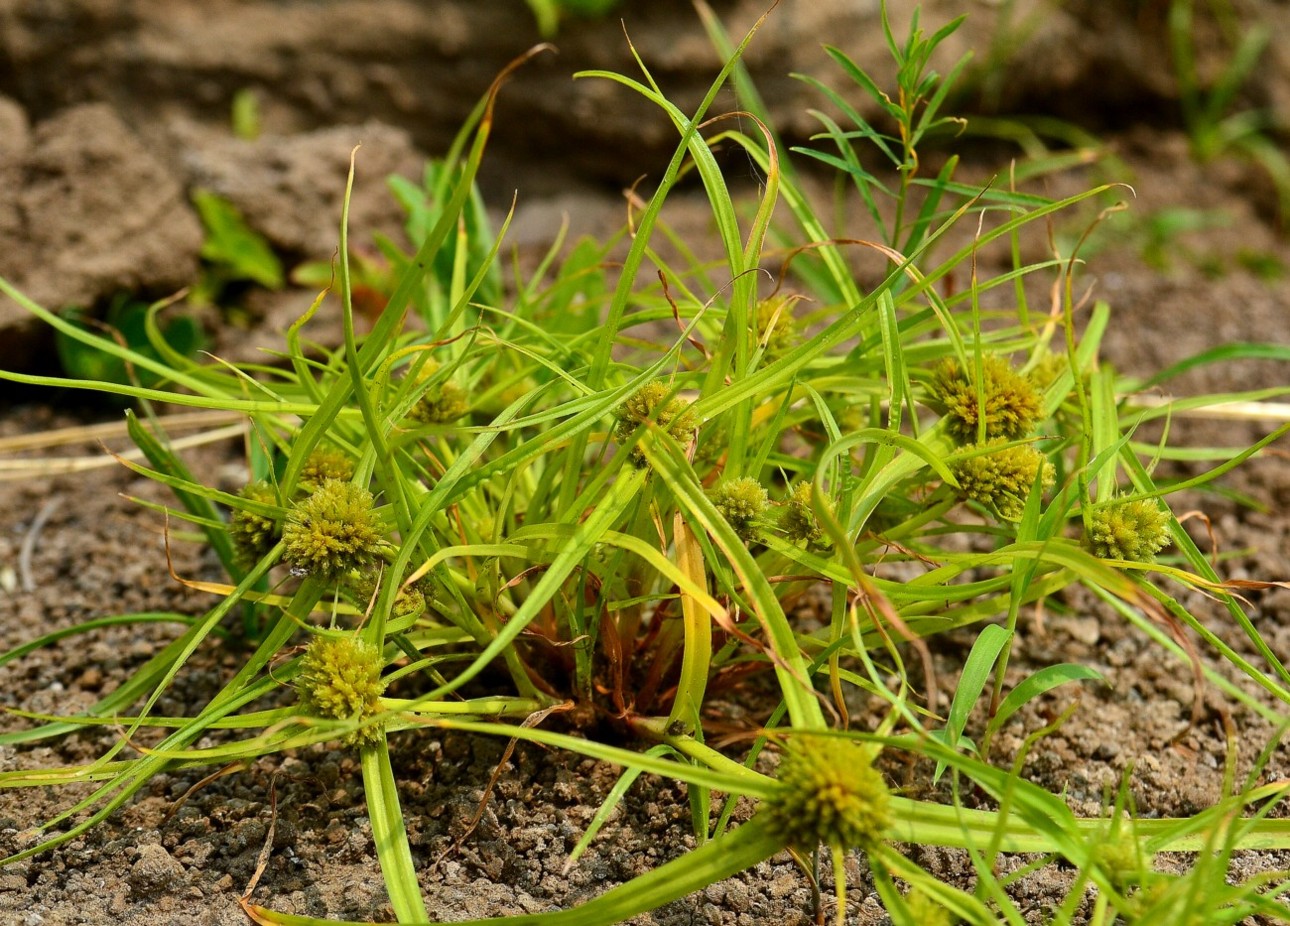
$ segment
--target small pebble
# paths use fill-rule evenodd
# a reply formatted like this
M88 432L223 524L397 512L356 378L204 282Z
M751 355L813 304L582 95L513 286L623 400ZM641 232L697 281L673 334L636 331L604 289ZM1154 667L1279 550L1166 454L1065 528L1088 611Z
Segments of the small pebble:
M127 878L134 894L138 897L153 897L165 893L185 875L183 865L171 856L163 846L156 844L148 844L139 848L139 856L132 866Z

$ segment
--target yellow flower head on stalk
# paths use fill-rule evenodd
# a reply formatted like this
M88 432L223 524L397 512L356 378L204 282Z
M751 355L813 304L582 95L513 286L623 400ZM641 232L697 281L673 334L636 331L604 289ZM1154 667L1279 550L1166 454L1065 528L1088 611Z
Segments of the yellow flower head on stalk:
M655 380L643 386L625 400L615 411L616 422L615 435L619 443L627 443L641 426L652 420L681 444L687 444L694 438L700 423L697 415L692 411L688 402L679 398L668 399L671 390L665 382ZM646 460L638 447L632 450L632 461L641 466Z
M314 492L298 502L289 510L282 534L287 558L297 572L327 580L336 580L355 570L362 571L374 564L385 543L371 492L350 482L327 480Z
M982 357L982 378L983 403L979 402L975 368L964 369L956 360L946 359L936 369L931 386L932 406L944 415L948 432L960 443L974 443L979 439L979 422L984 419L986 440L1000 439L1013 440L1029 435L1039 420L1042 410L1042 399L1033 381L1013 370L1005 359L993 355Z
M998 449L959 460L951 465L951 470L958 481L960 494L994 509L1003 519L1018 520L1023 512L1026 498L1038 478L1043 490L1052 486L1055 476L1053 468L1045 456L1029 444L1007 445L1004 440L990 442L999 445Z
M1159 551L1172 543L1169 529L1171 514L1153 499L1120 500L1091 512L1083 539L1084 546L1097 557L1135 562L1152 562Z
M382 665L380 652L373 646L355 637L330 638L318 637L311 643L301 661L297 690L302 703L311 714L327 719L351 721L360 721L379 713L381 696L385 688L385 682L381 676ZM361 745L376 742L384 735L380 725L369 725L347 735L344 741L347 745Z
M881 773L872 766L875 750L852 740L831 736L799 735L790 742L778 771L779 788L774 797L767 799L765 807L772 829L784 845L810 851L820 844L838 848L872 851L880 845L892 821L889 791Z
M245 566L258 561L274 547L280 535L280 527L277 519L244 509L236 509L232 512L228 530L238 561ZM242 498L270 505L278 504L276 489L264 482L253 482L244 487L239 494Z

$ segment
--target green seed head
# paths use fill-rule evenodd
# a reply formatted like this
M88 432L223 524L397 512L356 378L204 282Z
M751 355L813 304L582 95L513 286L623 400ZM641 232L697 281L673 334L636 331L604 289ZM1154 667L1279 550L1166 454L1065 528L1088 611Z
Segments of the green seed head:
M739 537L746 542L754 540L759 532L757 522L769 504L767 490L753 477L742 477L725 482L711 491L709 496L714 505L731 526Z
M398 618L421 614L426 608L425 596L419 582L400 587L391 606L391 616ZM373 572L367 571L352 575L346 582L347 590L358 607L365 609L372 603L377 592L377 575Z
M779 790L765 804L772 828L785 845L810 851L822 843L831 847L872 851L878 847L892 819L889 804L889 792L881 773L871 765L875 754L872 749L848 739L819 736L799 736L790 743L778 771Z
M257 562L275 546L281 533L277 519L245 509L235 509L232 513L228 529L239 563L248 566ZM257 482L246 485L239 494L242 498L270 505L277 505L277 493L271 485L263 482Z
M302 470L297 485L303 493L313 493L328 479L348 481L353 477L354 466L350 458L341 451L330 447L319 447L310 453Z
M780 524L789 540L794 542L805 541L809 544L818 544L823 537L823 532L812 504L812 487L810 482L800 481L794 485L784 505L784 509Z
M962 444L978 441L980 413L984 409L985 438L1013 440L1027 436L1034 428L1041 414L1042 404L1040 395L1032 380L1015 372L1005 359L990 355L982 358L983 406L978 404L975 370L966 371L954 360L945 360L936 370L932 384L932 405L944 415L949 433Z
M380 653L374 646L354 637L331 638L319 637L311 643L302 659L297 684L299 697L307 710L318 717L337 720L363 720L381 711L380 698L386 685L381 676L382 665ZM360 745L377 741L384 734L379 725L370 725L350 734L345 739L346 745Z
M1065 353L1054 353L1045 351L1031 369L1028 375L1031 381L1040 392L1044 391L1058 379L1069 367L1069 359Z
M1153 498L1132 500L1121 500L1093 511L1088 519L1083 540L1085 547L1098 558L1124 560L1134 562L1152 562L1156 553L1171 543L1169 528L1171 517Z
M785 297L774 297L759 301L757 305L756 320L759 341L765 345L767 357L773 359L783 356L799 344L801 337L798 324L791 310L792 300Z
M364 570L375 562L384 544L372 494L366 489L349 482L328 479L313 493L295 504L288 513L283 533L287 558L298 573L334 581L354 570Z
M1097 843L1095 851L1096 860L1114 884L1121 889L1139 884L1151 869L1151 857L1143 849L1130 824L1121 821L1108 830Z
M1024 509L1025 500L1037 478L1041 481L1041 488L1048 489L1054 483L1054 471L1044 455L1029 445L1005 445L1005 441L999 440L990 443L1000 447L988 453L972 456L952 464L951 470L960 484L960 492L966 497L991 507L1002 517L1009 520L1019 520Z
M652 420L681 444L687 444L694 438L700 423L687 401L679 398L666 399L672 390L663 381L654 381L643 386L625 400L614 413L617 420L615 435L620 444L628 442L642 424ZM633 462L639 465L645 462L644 456L637 447L632 453Z
M924 926L952 926L958 920L949 910L923 891L912 888L904 898L909 912L909 921Z
M425 424L445 424L461 418L469 409L468 395L462 387L451 381L446 381L427 388L408 414L411 418Z

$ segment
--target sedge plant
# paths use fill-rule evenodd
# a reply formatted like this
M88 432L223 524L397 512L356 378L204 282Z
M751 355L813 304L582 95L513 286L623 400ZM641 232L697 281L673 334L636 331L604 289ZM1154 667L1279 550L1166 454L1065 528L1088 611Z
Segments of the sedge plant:
M676 128L678 147L625 236L554 247L529 277L492 288L506 225L494 236L470 211L500 78L432 176L435 195L414 254L397 261L371 332L357 336L345 215L336 286L344 311L343 346L326 352L307 340L313 310L291 327L278 363L243 367L193 360L170 348L149 311L149 355L58 318L1 280L0 290L67 336L159 377L151 386L0 372L8 380L107 392L139 403L126 421L148 462L125 464L175 490L168 517L197 527L229 571L213 605L109 696L76 717L43 717L0 741L26 744L92 725L125 731L100 759L80 767L0 773L2 788L88 782L90 792L41 827L42 838L11 862L73 839L123 806L165 768L238 762L336 740L357 751L372 837L398 922L428 923L390 756L410 730L521 739L621 765L624 777L573 853L572 865L639 774L663 775L686 785L699 847L576 908L515 918L514 923L615 924L787 851L809 872L820 852L835 872L837 923L847 914L846 855L863 858L894 922L1022 922L996 863L1002 853L1026 852L1080 871L1064 920L1092 890L1103 922L1166 910L1228 872L1217 862L1180 881L1149 875L1154 854L1290 846L1279 786L1233 785L1220 805L1189 820L1079 819L1063 801L992 758L988 741L1034 697L1099 675L1090 666L1050 665L1013 684L1006 670L1021 614L1078 583L1105 601L1109 613L1153 628L1165 653L1196 640L1244 673L1261 698L1210 670L1209 682L1270 718L1285 718L1290 675L1169 508L1171 493L1208 483L1288 430L1233 453L1215 448L1212 470L1173 484L1155 479L1154 463L1169 450L1136 442L1136 428L1169 410L1139 403L1097 353L1111 307L1098 302L1076 336L1072 253L1023 264L1021 237L1107 188L1056 201L1017 189L972 187L954 180L955 159L928 173L919 148L950 123L937 112L959 67L940 77L930 63L955 24L898 38L883 19L900 86L885 92L838 48L830 54L883 114L872 124L852 105L823 121L812 155L840 170L879 229L860 240L827 229L754 101L750 133L710 117L727 79L749 95L739 58L757 30L732 44L709 14L704 20L727 62L693 113L671 102L641 61L639 77L589 71L651 101ZM159 401L241 417L250 479L238 494L202 484L179 457L152 406ZM157 715L160 693L181 687L193 653L234 629L242 642L240 666L192 717ZM664 221L668 193L691 176L706 190L723 257L697 260ZM1231 885L1204 922L1233 922L1251 912L1290 916L1282 885L1270 878ZM977 634L960 679L943 700L928 657L937 637L954 629ZM1249 637L1248 657L1217 637L1179 602L1193 588L1217 598ZM902 842L964 849L975 878L947 885L906 859ZM720 696L746 698L759 720L727 749L708 743ZM929 779L949 771L947 799L898 793L886 773L895 759L926 763ZM763 174L757 197L736 197L712 154L716 144L739 147ZM993 245L1013 257L1010 268L955 292L940 285ZM244 900L256 923L319 922ZM1025 282L1057 280L1055 305L1033 310ZM161 741L139 756L126 748L140 729L159 730ZM875 286L856 282L857 260L881 268ZM989 704L986 728L969 729L973 706ZM885 578L877 563L903 563L908 579ZM753 801L751 818L734 826L737 800ZM781 268L775 294L761 269L770 260ZM581 732L541 725L557 711ZM85 624L37 642L94 632ZM860 716L857 697L884 705Z

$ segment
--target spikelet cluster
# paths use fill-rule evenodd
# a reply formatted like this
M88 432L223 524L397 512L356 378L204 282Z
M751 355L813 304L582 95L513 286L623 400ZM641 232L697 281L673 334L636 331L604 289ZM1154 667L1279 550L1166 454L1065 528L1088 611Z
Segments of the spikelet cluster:
M1032 379L1017 373L1002 357L987 355L982 358L982 379L983 403L978 402L976 369L965 370L956 360L948 359L942 362L935 372L931 386L933 406L944 415L948 432L960 443L972 443L978 441L980 420L984 418L986 440L1002 439L1015 440L1031 433L1042 414L1042 399Z
M724 482L709 493L710 500L742 540L749 542L757 538L759 530L758 522L766 509L769 501L767 490L753 477L741 477Z
M258 561L274 547L282 533L277 519L247 509L237 508L232 511L228 531L239 563L248 566ZM278 505L276 490L266 482L253 482L244 487L239 494L242 498L269 505Z
M797 542L804 541L810 544L817 544L823 539L823 532L816 513L812 505L812 488L810 482L800 481L793 486L785 502L780 522L780 526L790 541Z
M1009 445L1001 439L990 443L999 447L987 453L967 457L952 464L951 469L960 486L959 491L966 497L993 508L1002 517L1009 520L1019 520L1024 509L1025 500L1036 480L1040 480L1042 489L1050 488L1054 481L1054 471L1044 455L1029 444Z
M644 385L624 401L615 412L616 422L615 435L620 444L631 440L636 431L646 422L653 421L681 444L687 444L693 439L700 423L697 415L692 411L688 402L679 398L667 399L672 390L663 381L654 381ZM639 466L646 461L638 447L632 450L632 460Z
M819 736L798 736L790 743L779 768L777 793L764 804L771 828L784 845L809 851L820 845L870 851L878 847L892 821L889 790L881 774L872 764L874 753L872 749L849 739Z
M801 336L798 324L791 310L792 300L785 297L772 297L758 302L756 309L756 322L759 342L765 345L766 356L772 360L789 352L801 342Z
M297 692L306 711L325 719L360 721L380 712L380 698L386 685L381 676L382 665L380 652L373 646L355 637L328 638L320 637L312 641L301 660L300 673L297 679ZM370 725L348 734L344 741L348 745L361 745L379 740L383 733L379 725Z
M315 491L299 501L289 510L282 533L287 559L298 573L328 580L340 579L355 570L364 571L374 564L385 544L371 492L353 483L328 479Z
M445 424L459 419L469 411L469 402L467 393L461 386L449 380L427 388L410 411L409 416L419 422L426 424Z
M391 606L391 617L400 618L423 613L426 608L426 598L419 582L402 585L396 593ZM346 583L347 590L356 605L365 610L372 602L378 591L376 573L368 571L353 575Z
M354 463L345 453L334 447L318 447L311 452L302 468L297 485L299 489L305 493L313 493L326 481L330 479L348 481L352 479L354 471Z
M1094 510L1087 521L1083 541L1086 548L1098 558L1124 560L1134 562L1152 562L1158 552L1171 543L1169 528L1171 515L1153 499L1131 500L1119 500L1112 504Z

